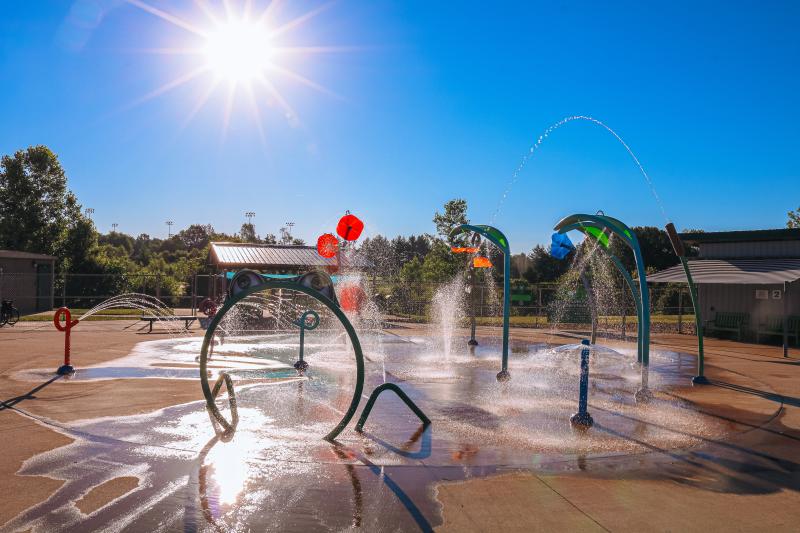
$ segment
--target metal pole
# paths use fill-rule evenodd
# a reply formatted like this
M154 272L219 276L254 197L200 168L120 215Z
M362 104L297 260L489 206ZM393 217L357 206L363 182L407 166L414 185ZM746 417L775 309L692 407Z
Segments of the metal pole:
M508 369L509 335L510 296L510 267L511 257L504 253L504 284L503 307L504 311L503 324L503 341L502 364L502 370L497 376L498 381L506 381L511 378Z
M678 331L678 335L682 333L682 315L683 311L682 300L683 288L681 287L679 288L678 303L678 323L677 327Z
M196 272L193 276L192 291L192 307L191 314L196 316L197 298L197 276Z
M692 384L709 384L708 380L704 374L704 349L702 315L696 287L693 281L688 263L685 257L681 256L680 260L686 275L695 316L695 324L698 343L698 352L697 375L692 378Z
M590 356L589 341L583 338L582 343L580 367L579 394L578 412L571 416L570 421L573 427L577 429L585 430L589 428L593 425L593 420L591 416L588 412L588 390L589 368L589 354Z
M595 344L596 340L598 321L596 305L592 290L591 285L584 271L582 272L580 278L587 296L588 303L590 308L591 320L591 344Z
M627 303L627 299L625 291L625 287L624 284L621 288L622 306L622 338L623 342L627 342L627 333L626 329L627 311L628 310Z
M51 261L50 265L51 273L51 281L50 279L51 286L49 308L52 309L54 308L55 294L55 288L54 284L55 278L55 262Z
M783 336L783 356L788 358L788 303L787 294L789 286L789 283L785 281L784 283L782 296L783 302L783 318L782 322Z
M468 342L468 346L477 346L479 342L475 339L476 329L476 313L475 309L476 291L476 273L473 267L470 270L470 282L471 288L470 292L471 324L471 336Z
M704 355L703 336L702 315L698 295L685 254L685 248L672 223L666 224L666 230L674 250L680 261L687 279L695 318L696 333L698 341L697 375L692 378L692 384L708 384L708 380L704 375Z

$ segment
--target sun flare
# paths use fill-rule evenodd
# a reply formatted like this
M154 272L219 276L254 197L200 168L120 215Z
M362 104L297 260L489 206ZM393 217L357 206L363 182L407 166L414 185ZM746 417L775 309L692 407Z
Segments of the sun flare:
M254 0L243 0L239 6L232 0L223 3L224 9L217 11L199 0L196 4L197 8L190 18L183 18L169 13L143 0L125 0L128 4L157 17L163 21L190 34L192 40L180 48L157 48L148 50L160 54L186 56L189 63L186 71L132 103L136 105L190 83L202 84L195 103L186 119L184 126L199 112L219 89L227 90L222 131L224 138L237 98L244 97L263 142L265 138L261 115L263 107L280 109L283 117L292 128L300 124L299 118L281 91L286 86L301 86L334 97L338 95L293 69L298 60L311 55L351 50L353 47L319 46L297 46L294 42L303 38L301 27L329 7L330 3L325 3L309 11L287 16L280 2L269 2L259 11Z
M217 77L234 83L243 82L249 82L264 75L271 64L272 49L268 30L265 26L246 19L225 21L208 34L203 51L209 70Z

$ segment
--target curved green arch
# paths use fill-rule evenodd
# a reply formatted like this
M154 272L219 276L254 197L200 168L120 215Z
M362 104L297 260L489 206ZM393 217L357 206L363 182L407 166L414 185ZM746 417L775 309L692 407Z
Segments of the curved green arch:
M453 229L448 236L451 240L460 234L469 232L476 233L481 235L501 249L504 256L504 283L503 306L503 329L502 368L498 378L500 380L508 379L509 329L510 301L510 262L511 252L509 243L507 237L498 229L492 226L486 225L480 225L462 224Z
M622 276L631 292L635 305L637 316L637 358L638 362L642 362L643 353L642 346L642 339L643 337L641 328L643 323L642 309L641 300L638 287L631 276L627 271L621 261L608 249L608 244L604 245L590 233L583 233L587 236L596 240L599 249L610 259ZM574 230L582 231L586 226L578 223L559 228L559 233L564 233ZM609 241L605 239L606 244Z
M578 213L564 218L555 225L554 230L563 233L574 229L580 231L597 242L612 260L634 293L635 282L625 270L618 258L614 257L609 250L610 238L608 231L619 237L633 252L639 280L638 287L638 345L637 350L638 358L644 366L649 366L650 322L649 296L644 262L636 235L627 225L615 218L603 215L582 214Z
M362 349L356 332L349 320L339 307L330 299L312 288L289 281L265 280L263 283L250 287L235 295L227 298L223 306L215 315L209 324L202 344L200 362L200 371L201 385L208 409L214 417L226 431L234 431L235 427L227 422L217 407L214 398L208 379L207 370L207 362L208 348L214 333L223 316L237 303L252 294L271 289L284 289L302 292L315 299L327 307L340 321L344 327L351 341L355 353L357 377L354 393L347 411L336 427L323 438L330 441L335 439L347 425L355 414L362 395L364 382L364 362Z

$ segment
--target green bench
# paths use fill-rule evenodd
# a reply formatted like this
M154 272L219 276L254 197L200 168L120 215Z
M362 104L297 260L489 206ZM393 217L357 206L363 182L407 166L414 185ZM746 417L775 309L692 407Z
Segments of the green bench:
M732 332L736 334L737 340L741 341L745 330L747 329L749 321L749 314L738 312L716 312L715 317L707 322L704 328L707 333L715 331L721 331Z
M756 330L756 341L759 342L762 335L773 336L783 336L783 316L769 316L764 323L760 324ZM789 316L787 319L787 335L789 342L793 337L795 345L800 343L800 316Z

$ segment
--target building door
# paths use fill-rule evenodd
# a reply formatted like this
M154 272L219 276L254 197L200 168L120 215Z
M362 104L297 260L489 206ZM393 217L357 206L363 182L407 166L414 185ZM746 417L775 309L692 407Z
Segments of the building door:
M36 312L51 310L52 280L52 265L48 263L46 264L36 264L36 271L37 277L36 284Z

